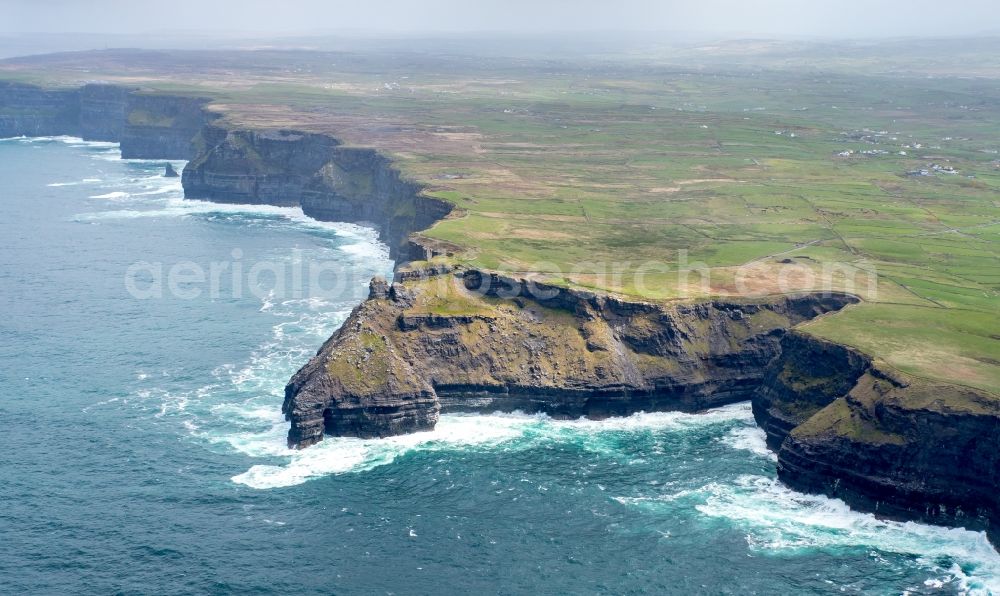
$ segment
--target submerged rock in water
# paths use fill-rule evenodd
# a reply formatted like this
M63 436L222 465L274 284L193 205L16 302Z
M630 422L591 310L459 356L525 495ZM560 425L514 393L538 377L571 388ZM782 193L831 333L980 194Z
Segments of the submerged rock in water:
M179 175L170 163L167 163L165 167L164 177L170 178L174 178L179 177Z

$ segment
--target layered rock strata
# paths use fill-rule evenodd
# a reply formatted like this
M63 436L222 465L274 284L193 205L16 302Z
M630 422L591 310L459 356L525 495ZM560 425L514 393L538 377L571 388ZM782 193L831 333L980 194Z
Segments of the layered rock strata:
M288 385L283 409L290 422L289 445L306 448L328 434L372 437L433 428L440 411L524 410L562 417L606 417L644 411L674 410L695 411L749 399L761 383L767 363L778 354L780 336L788 327L856 301L852 296L808 294L763 301L714 301L663 306L512 279L473 270L390 285L373 281L370 296Z
M80 89L46 89L31 85L7 82L0 82L0 138L28 136L80 135L81 130Z
M208 100L203 98L149 93L135 88L102 84L89 84L77 89L49 89L21 83L0 82L0 137L69 135L81 137L86 140L120 142L123 158L174 159L191 159L197 151L192 140L204 125L216 116L206 110Z
M410 237L413 232L425 229L449 214L452 208L448 202L422 195L420 186L403 179L388 159L371 149L344 146L332 136L288 130L262 131L234 130L219 126L206 126L195 140L201 151L186 167L183 176L186 197L228 202L301 206L305 214L319 220L365 224L377 229L395 259L408 260L412 255L423 259L427 254L418 254L427 247L413 244Z
M134 91L126 95L125 119L120 138L122 157L144 159L193 159L199 151L193 140L204 126L217 116L205 109L210 100L205 98Z
M1000 398L980 390L908 377L853 350L794 331L783 337L780 356L771 363L753 403L757 423L767 431L769 445L778 452L778 478L796 489L842 498L853 507L886 516L987 530L995 545L1000 539Z

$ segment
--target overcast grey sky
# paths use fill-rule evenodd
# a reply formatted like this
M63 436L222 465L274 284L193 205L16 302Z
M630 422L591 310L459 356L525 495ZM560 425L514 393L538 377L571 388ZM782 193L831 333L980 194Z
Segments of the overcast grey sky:
M281 33L333 31L347 29L413 33L492 31L542 32L546 31L613 30L682 31L724 35L815 36L844 37L958 35L1000 31L1000 7L997 0L703 0L225 0L0 0L0 31L10 33L51 32L129 33L172 30Z

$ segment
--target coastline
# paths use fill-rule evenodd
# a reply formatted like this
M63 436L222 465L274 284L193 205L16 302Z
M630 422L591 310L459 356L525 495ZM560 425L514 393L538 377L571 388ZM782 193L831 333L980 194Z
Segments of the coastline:
M398 273L407 262L424 260L442 254L442 249L411 237L449 214L451 204L421 195L420 186L404 180L388 159L372 149L348 148L329 135L283 130L235 130L219 125L220 115L212 112L206 99L176 95L146 94L134 89L90 84L76 91L47 91L27 86L3 85L0 91L23 103L20 115L0 118L0 137L19 130L24 134L78 134L86 140L120 141L123 157L190 160L183 177L185 196L216 201L302 206L304 213L321 221L341 221L372 225L389 248ZM884 432L888 423L887 410L849 398L863 378L837 377L841 385L828 393L829 401L804 418L784 421L788 435L776 444L782 481L811 491L840 496L860 509L906 518L986 528L996 544L999 505L964 495L959 503L943 503L938 489L930 490L919 477L955 466L952 457L933 459L941 444L925 431L925 416L944 416L945 426L970 412L926 404L924 417L908 415L895 420L904 427ZM895 467L886 459L887 445L898 445L900 441L913 446L920 465ZM418 282L411 281L377 290L351 316L356 319L365 307L393 301L387 292L403 293ZM987 449L990 442L981 438L977 444L983 451L970 475L997 469ZM795 430L826 409L825 417L861 422ZM856 476L851 466L885 478L885 483L841 482ZM907 393L922 384L890 376L888 391ZM480 385L453 383L457 397L480 392ZM434 387L419 387L412 395L417 401L430 402ZM988 411L982 414L987 434L996 431L995 415ZM811 387L816 370L807 366L798 387ZM777 384L784 369L770 368L760 373ZM335 354L338 344L330 341L319 352L327 357ZM339 336L355 342L354 328L346 324ZM294 410L298 386L286 400L287 412ZM342 428L343 434L363 434L360 426ZM769 424L765 408L761 409L757 424ZM394 325L399 313L393 311L382 321ZM320 374L323 391L330 377L328 369ZM422 427L402 425L397 430L405 433ZM860 423L870 425L874 431L857 432ZM320 439L327 427L320 411ZM824 461L829 466L821 473L814 472ZM446 325L440 321L428 321L420 325ZM841 441L845 436L853 441L846 448ZM984 431L982 426L974 426L977 437ZM754 361L758 367L771 358ZM933 513L943 504L942 514Z

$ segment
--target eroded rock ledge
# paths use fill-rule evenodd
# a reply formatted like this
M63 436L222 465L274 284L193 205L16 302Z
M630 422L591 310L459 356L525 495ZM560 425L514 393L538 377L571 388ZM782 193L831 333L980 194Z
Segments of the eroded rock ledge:
M324 434L377 437L433 428L441 411L537 410L557 417L604 417L644 411L678 410L695 411L749 399L762 381L766 364L777 355L782 331L800 322L857 301L845 294L811 294L758 301L713 301L665 306L636 302L469 270L390 285L374 280L369 297L287 386L283 410L291 423L288 440L291 447L306 447L322 440Z
M753 403L755 418L767 432L769 446L778 452L778 477L793 488L844 499L853 507L890 517L987 530L994 545L1000 541L1000 398L974 389L907 377L854 350L794 331L782 338L780 355L771 365Z

